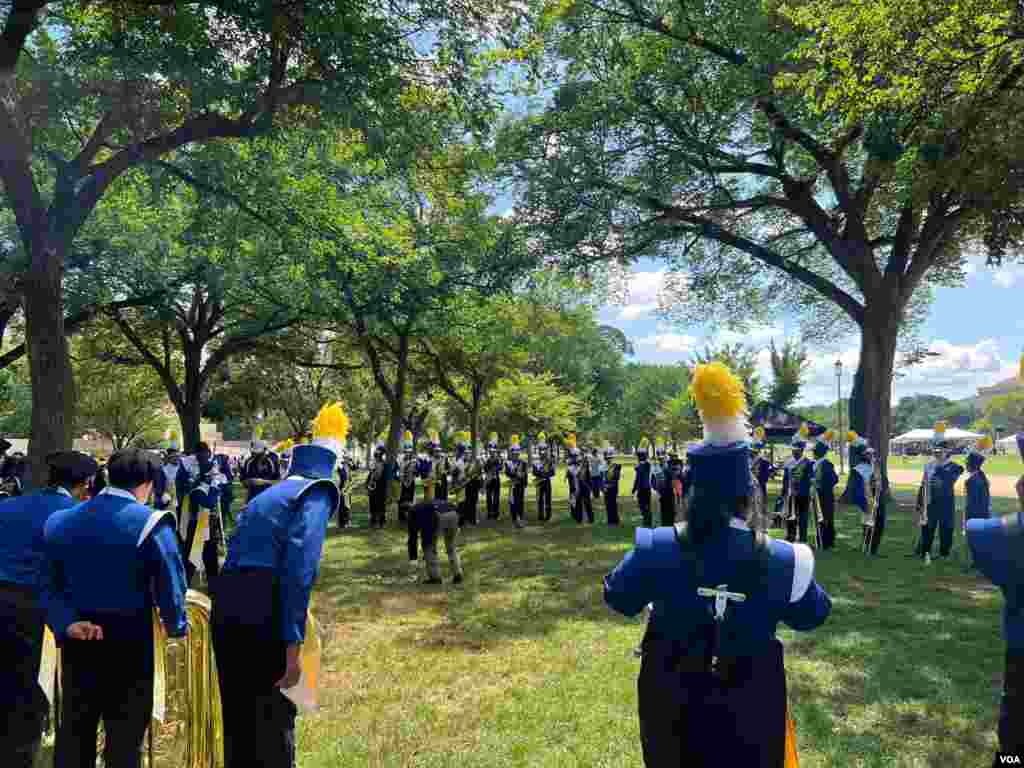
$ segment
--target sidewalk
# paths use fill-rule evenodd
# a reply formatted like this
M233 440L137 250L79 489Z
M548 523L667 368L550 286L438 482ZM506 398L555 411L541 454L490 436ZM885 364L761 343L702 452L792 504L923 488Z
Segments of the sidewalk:
M989 475L990 493L994 496L1016 498L1015 484L1018 478L1005 475ZM894 484L905 485L920 485L922 471L915 469L904 469L890 468L888 474L890 482Z

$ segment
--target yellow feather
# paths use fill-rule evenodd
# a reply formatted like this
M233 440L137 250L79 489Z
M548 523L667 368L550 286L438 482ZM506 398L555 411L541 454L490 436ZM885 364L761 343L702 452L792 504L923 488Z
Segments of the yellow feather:
M263 434L263 424L257 424L254 430L254 434L257 439L261 439Z
M822 439L827 442L833 442L835 438L835 433L833 429L829 429L823 434Z
M766 434L765 430L762 426L758 426L754 431L754 436L758 442L762 442L766 439Z
M945 433L947 429L947 423L943 420L939 421L935 424L934 431L937 435L941 435Z
M405 431L403 435L403 441L410 443L413 441L413 435L411 431Z
M496 443L497 443L498 439L498 436L496 432L491 432L489 438L489 442Z
M648 438L642 437L640 441L639 448L645 450L649 447L650 443Z
M990 450L993 446L993 442L991 436L987 435L979 439L976 446L979 451L983 451Z
M566 437L566 444L568 448L573 449L577 448L577 440L576 436L573 432Z
M696 366L689 391L698 409L705 421L720 422L739 417L746 409L746 400L742 384L729 368L720 362L713 362Z
M519 435L515 434L514 433L511 437L510 442L511 445L518 445L519 443Z
M855 431L851 430L846 433L847 441L849 444L854 442L858 439L858 435Z
M540 432L538 435L537 439L539 443L543 443L546 442L546 436L545 432Z
M340 442L344 442L348 434L349 428L349 418L341 403L334 403L323 407L312 423L314 439L334 439Z
M799 432L800 436L804 438L808 438L810 433L808 425L805 422L800 425Z

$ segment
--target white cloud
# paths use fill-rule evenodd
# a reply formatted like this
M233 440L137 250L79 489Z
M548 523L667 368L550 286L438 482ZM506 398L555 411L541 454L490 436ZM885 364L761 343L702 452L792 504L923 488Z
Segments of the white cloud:
M629 321L636 320L657 310L659 297L665 282L665 269L656 271L638 271L630 272L624 278L622 289L623 296L617 316L618 320Z
M622 308L618 316L624 321L634 320L656 310L658 306L657 303L649 303L647 304L631 304Z
M635 345L642 347L652 347L656 352L680 355L688 354L694 350L698 341L694 336L671 333L658 333L634 339Z
M766 347L762 351L765 355L769 355L766 360L771 358L767 346L772 339L776 339L781 344L785 337L785 332L782 324L773 324L771 325L754 325L743 331L722 331L709 341L713 344L734 344L739 343L755 347L762 346Z
M993 283L1001 287L1007 288L1012 287L1015 283L1024 278L1024 271L1016 268L1003 268L993 272Z

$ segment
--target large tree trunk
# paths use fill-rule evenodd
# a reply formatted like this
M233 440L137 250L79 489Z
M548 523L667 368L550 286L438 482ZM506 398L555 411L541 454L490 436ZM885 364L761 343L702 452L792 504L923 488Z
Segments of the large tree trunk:
M883 477L887 477L886 470L890 439L892 378L894 371L898 329L900 325L900 311L891 304L878 311L869 306L865 314L865 320L862 328L860 358L849 407L851 428L866 439L869 445L875 449ZM848 496L849 485L844 496Z
M30 268L24 278L24 305L32 400L31 428L29 457L30 467L29 484L36 487L45 484L48 474L45 458L51 452L72 449L75 399L73 375L65 336L62 274L63 254L57 253L41 236L32 245Z
M469 414L470 420L471 451L473 456L476 457L479 443L479 430L480 412L482 403L482 399L476 387L474 387L472 403L472 407Z
M408 334L404 334L399 337L396 364L396 377L392 395L389 399L390 412L389 429L386 448L389 460L393 461L397 457L402 435L407 384L410 341ZM388 393L384 392L386 398Z

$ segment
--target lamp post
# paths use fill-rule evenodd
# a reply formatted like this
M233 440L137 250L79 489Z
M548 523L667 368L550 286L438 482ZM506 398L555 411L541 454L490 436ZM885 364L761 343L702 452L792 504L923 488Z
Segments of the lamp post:
M843 450L845 433L843 432L842 421L841 391L842 365L841 360L837 359L835 366L837 385L837 429L839 438L838 445L838 449L840 461L840 474L845 474L845 463Z

